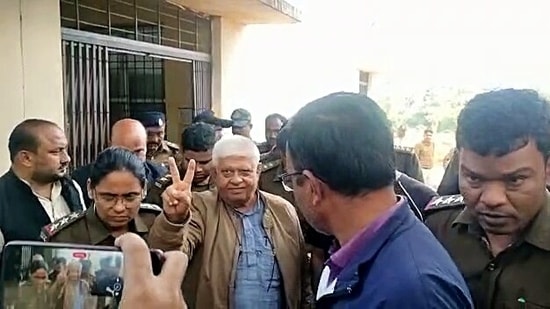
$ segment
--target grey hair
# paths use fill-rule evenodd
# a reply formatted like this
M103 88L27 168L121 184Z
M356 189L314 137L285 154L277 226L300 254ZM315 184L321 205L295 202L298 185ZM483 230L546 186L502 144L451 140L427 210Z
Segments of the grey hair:
M237 156L246 157L252 160L255 164L259 164L260 160L260 153L258 148L256 144L249 138L238 135L231 135L229 136L224 136L217 142L215 144L212 151L212 161L214 166L218 166L219 160L231 156Z

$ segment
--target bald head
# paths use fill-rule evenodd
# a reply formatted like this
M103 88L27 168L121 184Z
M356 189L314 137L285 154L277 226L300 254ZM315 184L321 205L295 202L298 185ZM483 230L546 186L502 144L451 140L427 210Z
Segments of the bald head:
M111 146L116 146L126 148L132 151L143 160L146 161L147 137L147 133L145 127L137 120L127 118L118 121L114 124L111 130Z

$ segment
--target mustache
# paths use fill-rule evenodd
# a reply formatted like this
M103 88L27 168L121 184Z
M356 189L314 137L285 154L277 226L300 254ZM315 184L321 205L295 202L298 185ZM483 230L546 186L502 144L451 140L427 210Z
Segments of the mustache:
M489 211L479 211L478 214L483 216L492 217L511 217L507 214L504 214L499 212Z

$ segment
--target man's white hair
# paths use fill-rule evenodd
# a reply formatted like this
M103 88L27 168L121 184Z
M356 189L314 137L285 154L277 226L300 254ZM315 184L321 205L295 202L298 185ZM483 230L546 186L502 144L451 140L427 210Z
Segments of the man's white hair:
M238 156L250 158L257 165L260 161L260 153L258 148L256 144L249 138L238 135L230 135L228 136L224 136L217 142L215 144L212 151L212 161L215 167L219 162L219 160L230 156Z

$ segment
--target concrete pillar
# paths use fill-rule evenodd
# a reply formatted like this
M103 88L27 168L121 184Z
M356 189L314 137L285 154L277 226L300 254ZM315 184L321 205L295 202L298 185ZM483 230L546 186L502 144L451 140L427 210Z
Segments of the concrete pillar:
M226 109L237 103L240 90L239 85L239 56L243 54L239 52L239 45L245 25L233 21L222 17L214 17L212 21L212 110L219 116L226 115L232 111Z
M2 110L0 114L0 173L6 170L10 165L7 147L8 136L15 125L26 118L42 118L57 122L62 128L64 114L63 103L62 68L59 0L0 0L0 28L3 32L0 36L0 103Z

